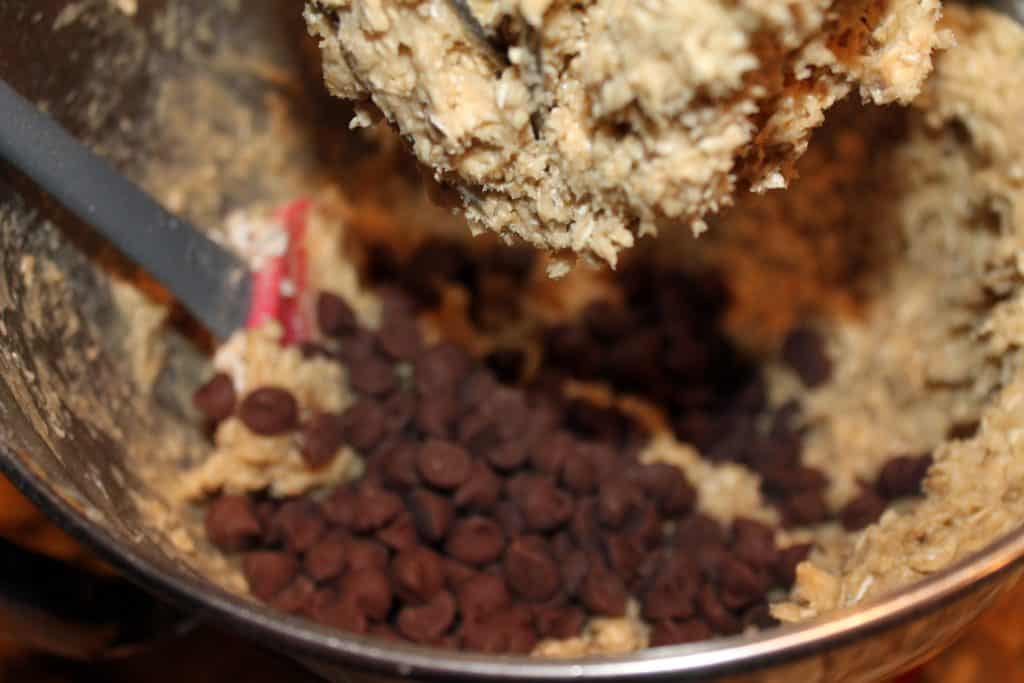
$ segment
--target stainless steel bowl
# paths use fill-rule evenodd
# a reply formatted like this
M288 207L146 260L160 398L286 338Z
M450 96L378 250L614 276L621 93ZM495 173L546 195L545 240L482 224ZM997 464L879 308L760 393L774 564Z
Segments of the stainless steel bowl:
M181 388L197 378L199 355L171 329L164 340L176 350L152 392L141 390L128 362L127 323L114 305L109 273L130 274L93 236L7 168L0 170L0 468L56 520L149 590L189 612L205 615L299 660L326 677L341 681L375 681L403 678L541 680L572 679L782 681L871 681L902 672L945 646L1024 572L1024 529L1018 530L977 554L893 595L803 624L690 646L654 649L626 657L560 662L447 653L347 636L272 611L217 587L140 512L135 494L148 494L137 472L162 437L187 428ZM74 3L63 0L0 0L0 74L157 194L163 179L207 165L218 199L185 203L183 211L199 224L212 225L231 208L273 193L275 169L252 167L242 179L231 164L257 134L273 125L266 114L266 97L272 94L310 122L293 164L340 168L338 182L352 183L364 149L345 137L343 105L324 96L298 14L297 0L244 3L237 0L146 0L131 17L107 3ZM222 122L217 149L160 129L167 107L192 108L188 95L167 99L167 82L208 76L233 95L226 104L256 112L245 130ZM154 162L166 166L162 177L147 172ZM216 42L231 46L229 60Z

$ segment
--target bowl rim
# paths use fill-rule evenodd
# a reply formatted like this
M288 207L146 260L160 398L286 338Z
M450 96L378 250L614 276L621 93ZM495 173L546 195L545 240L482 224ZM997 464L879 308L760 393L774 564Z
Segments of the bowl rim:
M363 636L350 636L296 616L285 615L220 588L166 572L114 537L105 527L79 512L5 443L0 442L0 471L52 520L132 580L168 602L231 627L288 656L324 664L355 666L385 674L443 679L550 681L572 678L653 680L658 679L689 680L736 674L844 645L936 610L1024 563L1024 526L1016 528L982 548L918 582L854 606L830 611L827 615L750 634L692 644L655 648L628 655L565 660L547 660L522 656L498 656L450 652L438 658L438 650L410 644L399 644Z

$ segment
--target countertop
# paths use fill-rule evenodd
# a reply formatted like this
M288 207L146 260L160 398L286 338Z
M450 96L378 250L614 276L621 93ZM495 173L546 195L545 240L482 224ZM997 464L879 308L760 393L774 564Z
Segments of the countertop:
M313 683L318 680L290 661L229 634L210 628L201 628L180 639L145 654L121 661L101 664L80 664L57 661L27 652L0 624L0 683L69 683L83 681L107 683L167 683L185 681L189 683L222 683L235 680L250 683ZM972 683L979 682L1024 683L1024 584L990 610L960 641L919 670L890 683ZM0 534L22 544L64 559L89 560L88 555L72 540L51 524L5 480L0 479Z

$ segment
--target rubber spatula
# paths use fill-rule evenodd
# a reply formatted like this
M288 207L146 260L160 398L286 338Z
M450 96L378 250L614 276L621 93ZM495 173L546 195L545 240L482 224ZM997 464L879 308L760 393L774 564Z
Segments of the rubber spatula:
M75 139L53 119L39 110L4 82L0 80L0 156L22 172L67 209L104 236L125 255L158 281L218 339L225 339L234 331L244 326L249 315L253 283L248 266L236 255L214 242L187 221L170 213L145 192Z

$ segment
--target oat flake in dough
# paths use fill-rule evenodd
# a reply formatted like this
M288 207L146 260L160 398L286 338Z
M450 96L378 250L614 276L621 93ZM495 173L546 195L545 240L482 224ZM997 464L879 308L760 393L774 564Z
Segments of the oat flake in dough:
M305 15L310 32L320 39L327 85L335 95L361 102L352 126L367 126L376 118L370 100L404 136L418 158L461 195L464 210L474 230L489 229L563 255L550 267L553 275L564 274L575 255L615 264L618 252L665 223L689 223L697 234L705 227L701 218L729 203L736 188L766 189L784 187L812 129L821 123L826 109L853 89L875 104L910 101L931 69L931 54L947 37L936 30L941 0L588 0L472 0L473 11L486 25L507 27L509 65L500 66L460 23L448 0L308 0ZM537 85L534 55L541 55L543 84Z

